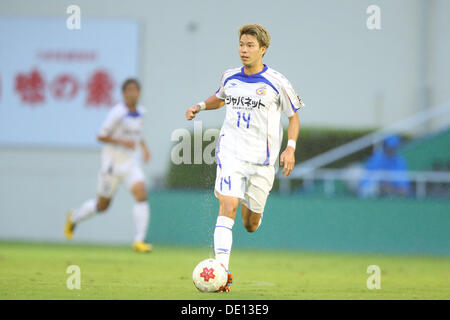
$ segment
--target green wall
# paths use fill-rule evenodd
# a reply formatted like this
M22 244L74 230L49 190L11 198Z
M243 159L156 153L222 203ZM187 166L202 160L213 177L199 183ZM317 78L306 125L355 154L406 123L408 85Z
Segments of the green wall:
M406 159L409 170L424 171L430 170L434 162L450 162L450 129L428 137L407 144L400 152Z
M286 197L277 194L269 195L262 225L255 233L247 233L242 225L239 213L234 228L233 247L270 248L296 249L310 251L327 251L346 252L450 255L450 200L383 199L373 200L363 200L355 198L341 198L305 197L299 195ZM212 191L157 191L150 194L152 217L148 240L154 243L212 247L213 234L218 208L218 203Z

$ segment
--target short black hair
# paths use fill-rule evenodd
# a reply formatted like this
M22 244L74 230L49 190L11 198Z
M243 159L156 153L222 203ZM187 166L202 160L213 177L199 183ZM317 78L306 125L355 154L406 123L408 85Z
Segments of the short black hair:
M127 86L131 84L135 84L138 88L140 91L140 84L138 80L134 78L130 78L126 79L122 85L122 92L124 92L125 91Z

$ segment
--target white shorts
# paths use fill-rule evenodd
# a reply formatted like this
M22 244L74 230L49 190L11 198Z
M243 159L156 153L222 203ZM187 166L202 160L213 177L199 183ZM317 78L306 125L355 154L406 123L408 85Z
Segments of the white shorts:
M129 190L135 183L140 182L145 182L145 176L142 170L136 161L132 160L122 163L115 163L110 160L102 161L102 165L98 174L98 178L97 195L107 198L112 198L121 182L124 181Z
M274 165L260 165L251 163L230 157L224 157L222 154L218 160L215 185L215 192L216 198L218 193L222 195L235 197L239 198L241 203L247 207L252 211L256 213L263 213L266 201L273 184L276 169Z

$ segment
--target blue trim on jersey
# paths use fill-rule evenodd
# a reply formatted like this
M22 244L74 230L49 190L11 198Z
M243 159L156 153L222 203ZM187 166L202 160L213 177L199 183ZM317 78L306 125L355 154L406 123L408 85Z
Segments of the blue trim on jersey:
M218 155L216 155L216 160L217 158L219 168L222 169L222 167L220 159Z
M263 70L260 72L252 75L259 75L263 73L268 70L268 69L267 65L263 64L264 66ZM245 74L244 71L244 65L241 69L241 73ZM252 76L251 74L250 76Z
M223 134L219 136L218 141L216 148L216 152L215 155L218 162L219 168L222 169L222 167L220 159L218 155L220 151L220 146L221 138L225 135Z
M269 165L269 160L270 156L269 147L268 140L267 142L266 157L266 159L264 163L262 164L265 165Z
M287 97L288 95L288 99L291 105L292 110L293 108L294 113L295 113L301 108L298 108L296 109L291 101L290 97L289 96L288 94Z
M279 92L273 84L261 74L268 70L268 66L264 65L264 69L260 72L256 74L250 75L245 74L244 71L244 67L242 67L241 72L235 74L229 77L225 80L224 85L225 86L228 81L234 79L236 79L243 82L250 83L258 83L260 82L265 83L272 87L277 94L279 94Z
M134 112L129 111L127 114L127 116L134 117L138 117L142 115L138 112L139 111Z

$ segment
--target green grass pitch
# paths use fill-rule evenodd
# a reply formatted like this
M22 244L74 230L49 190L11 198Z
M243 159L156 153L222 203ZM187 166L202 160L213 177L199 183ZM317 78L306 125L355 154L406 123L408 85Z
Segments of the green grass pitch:
M156 246L154 252L147 254L139 254L124 246L101 246L70 244L41 244L0 242L0 299L186 299L247 299L251 300L268 299L450 299L450 258L377 255L361 255L318 253L308 253L293 251L268 251L234 248L230 263L234 279L230 293L201 293L194 288L191 278L192 271L197 262L210 257L211 248L193 248ZM367 290L366 281L369 276L366 272L368 265L378 265L381 269L381 290ZM81 290L67 290L66 282L69 275L65 271L69 265L78 265L81 270Z

